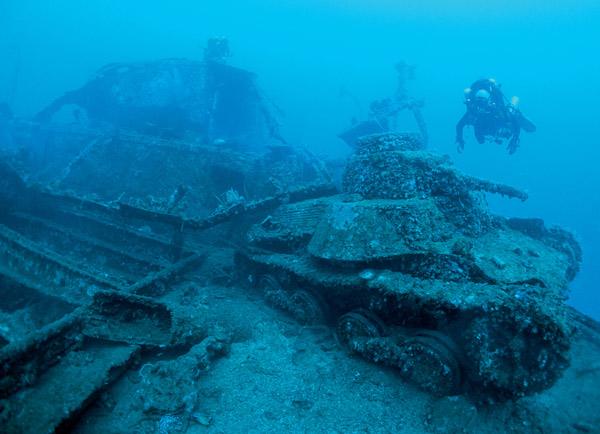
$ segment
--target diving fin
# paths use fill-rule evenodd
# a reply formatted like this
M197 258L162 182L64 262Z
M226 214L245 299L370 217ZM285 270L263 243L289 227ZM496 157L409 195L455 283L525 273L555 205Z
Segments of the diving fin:
M521 113L519 113L518 119L519 125L523 130L529 133L531 133L535 132L537 128L535 124Z

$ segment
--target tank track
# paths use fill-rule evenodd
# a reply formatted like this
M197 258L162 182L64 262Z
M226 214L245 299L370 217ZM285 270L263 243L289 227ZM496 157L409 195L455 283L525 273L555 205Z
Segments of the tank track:
M544 390L552 385L568 365L568 351L573 330L561 297L547 298L544 305L535 302L535 292L544 290L538 287L518 286L492 287L488 284L426 281L392 271L362 270L333 270L309 258L283 254L262 254L246 252L237 255L238 268L255 277L256 286L277 306L303 321L307 318L295 313L292 295L299 289L319 296L329 315L311 315L335 324L342 346L373 362L397 368L404 378L437 395L466 393L481 401L499 401L512 400ZM348 336L344 336L344 320L353 319L357 308L362 316L355 331L352 326Z

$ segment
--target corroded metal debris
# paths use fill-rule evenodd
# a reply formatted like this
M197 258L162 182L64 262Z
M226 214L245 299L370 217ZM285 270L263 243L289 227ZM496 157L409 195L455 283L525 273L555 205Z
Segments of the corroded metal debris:
M284 203L291 204L336 192L318 159L301 150L278 146L260 154L208 147L122 132L115 134L93 129L74 131L48 128L41 138L21 129L22 139L54 146L53 155L20 154L12 160L26 176L27 183L13 166L3 161L0 165L0 291L16 301L1 306L0 353L2 379L0 383L0 426L14 431L23 426L25 417L37 420L30 432L64 429L123 372L146 356L171 349L188 354L189 362L208 366L213 352L224 355L228 334L216 338L209 333L216 326L185 307L166 301L172 286L189 271L201 267L214 240L204 234L209 229L261 217ZM168 172L164 178L140 179L135 165L145 166L144 173ZM71 385L80 381L87 364L94 371L81 387ZM49 394L57 395L54 401L35 407Z
M137 361L140 353L159 348L188 348L208 337L208 327L197 321L190 326L188 314L152 297L161 294L188 270L202 262L202 252L193 252L180 245L177 258L173 253L173 240L160 235L137 230L117 206L88 200L26 185L12 170L11 177L3 178L3 198L10 206L4 209L0 218L0 286L3 302L0 308L2 318L0 358L0 425L5 432L47 432L64 429L115 380ZM17 191L19 196L7 194Z

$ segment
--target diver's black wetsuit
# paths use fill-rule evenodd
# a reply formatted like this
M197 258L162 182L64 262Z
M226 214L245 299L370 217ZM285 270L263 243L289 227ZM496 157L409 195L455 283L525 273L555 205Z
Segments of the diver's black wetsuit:
M466 100L467 111L456 125L456 141L460 152L464 146L464 142L463 131L465 126L472 125L474 128L474 133L476 138L479 143L484 143L487 137L493 137L498 143L503 139L509 139L507 147L511 154L515 152L518 146L520 139L520 127L519 120L520 112L505 102L504 96L499 88L494 81L487 79L483 79L475 82L471 87L470 95L474 95ZM483 101L479 101L474 96L481 90L486 90L489 94L489 99Z
M487 136L493 136L499 139L510 138L509 145L512 143L517 145L519 141L520 131L520 127L516 113L502 112L495 110L483 111L485 110L467 110L456 126L456 139L457 143L464 143L463 132L464 127L470 125L474 126L474 133L476 138L479 143L484 143Z

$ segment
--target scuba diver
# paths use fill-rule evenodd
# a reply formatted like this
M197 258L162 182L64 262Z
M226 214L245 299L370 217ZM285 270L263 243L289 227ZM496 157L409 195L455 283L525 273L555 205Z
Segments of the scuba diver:
M534 124L523 115L517 107L519 98L514 97L508 102L494 79L481 79L472 84L470 88L465 89L465 103L467 110L456 126L456 140L458 153L463 152L465 144L463 134L464 127L470 125L474 127L474 133L478 143L483 143L487 140L492 140L499 144L508 139L507 147L509 154L514 154L519 146L521 128L527 132L533 132L537 129Z

